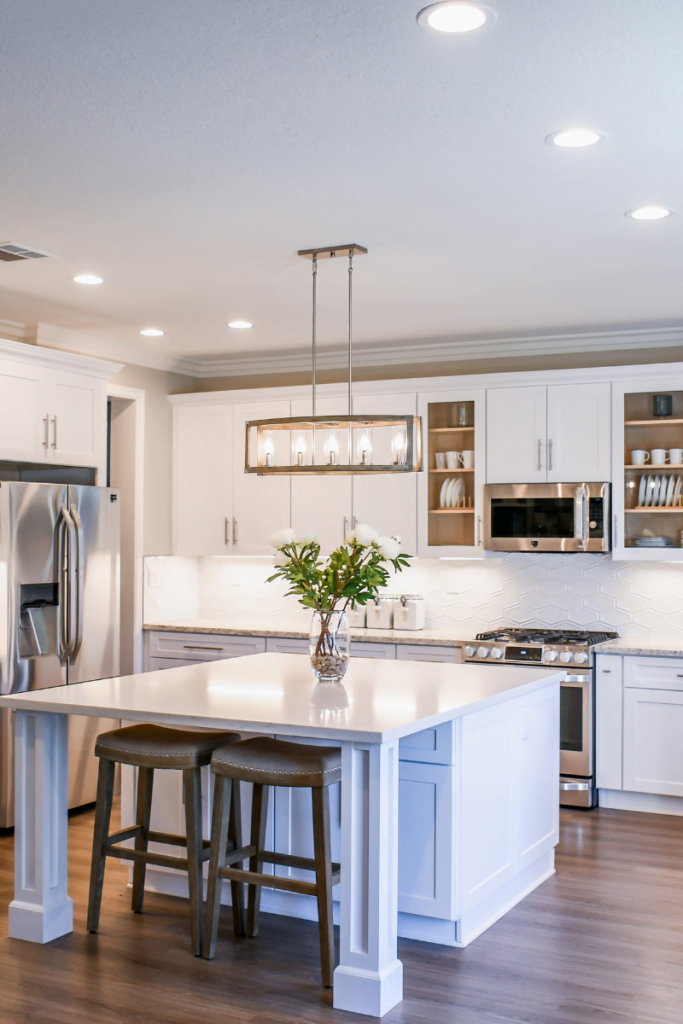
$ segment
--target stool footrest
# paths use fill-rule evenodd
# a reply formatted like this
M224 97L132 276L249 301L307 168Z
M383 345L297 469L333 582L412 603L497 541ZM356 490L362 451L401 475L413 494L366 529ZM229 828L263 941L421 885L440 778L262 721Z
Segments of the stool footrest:
M244 883L289 891L313 896L317 895L317 888L315 883L303 881L232 868L226 867L219 870L219 875L223 878Z
M168 855L158 854L147 851L138 851L126 848L114 847L103 851L107 857L113 857L124 860L129 860L145 864L151 864L159 866L176 868L187 871L188 869L188 863L187 858L181 858Z
M187 837L183 836L150 830L147 834L147 838L149 842L155 842L168 845L187 846ZM207 850L210 848L210 841L203 838L202 843L204 849Z
M142 834L142 825L136 825L112 834L106 837L102 843L103 847L109 847L135 837Z

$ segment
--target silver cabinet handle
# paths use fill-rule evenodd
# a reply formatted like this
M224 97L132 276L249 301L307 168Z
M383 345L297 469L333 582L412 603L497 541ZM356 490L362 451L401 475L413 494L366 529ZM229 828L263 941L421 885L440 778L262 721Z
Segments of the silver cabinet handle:
M343 518L343 534L342 543L346 543L346 538L348 531L348 519L345 515Z
M225 516L224 527L224 541L226 545L230 545L230 518Z
M553 466L552 455L553 443L550 437L548 440L548 470L552 470Z
M613 533L612 544L613 548L617 546L617 526L618 518L616 513L613 518Z
M45 430L44 435L43 445L47 450L49 447L49 414L43 418L43 421Z
M357 528L358 521L356 517L354 515L352 518L352 527L355 531L356 526Z
M482 542L481 531L482 517L477 515L477 534L476 545L481 547Z
M223 648L220 646L194 645L183 645L183 649L187 650L206 651L222 652Z
M55 450L57 447L57 416L55 415L52 420L54 433L53 438L52 446Z
M233 519L232 540L234 545L236 545L238 541L238 524L236 519Z
M75 542L72 560L76 563L71 565L71 577L74 588L75 602L75 633L72 652L70 658L71 664L75 661L79 653L83 639L83 614L84 580L83 541L83 528L81 519L77 508L74 504L71 510L72 517L75 529Z
M537 467L539 471L542 469L542 441L539 437L537 444L538 450L538 463Z
M611 670L606 670L604 669L601 671L605 674L611 674Z

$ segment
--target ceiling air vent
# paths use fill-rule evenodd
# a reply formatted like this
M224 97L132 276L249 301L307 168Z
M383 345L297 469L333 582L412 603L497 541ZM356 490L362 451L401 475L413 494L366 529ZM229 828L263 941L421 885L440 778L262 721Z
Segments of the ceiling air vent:
M32 259L39 259L47 257L54 257L54 254L23 245L13 242L0 243L0 260L5 261L27 260Z

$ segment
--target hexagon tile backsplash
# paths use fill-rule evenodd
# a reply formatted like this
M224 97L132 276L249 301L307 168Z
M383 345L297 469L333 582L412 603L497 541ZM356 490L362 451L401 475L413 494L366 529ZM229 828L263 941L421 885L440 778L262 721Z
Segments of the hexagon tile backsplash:
M624 562L613 562L609 555L575 554L513 554L485 561L443 561L435 559L416 559L408 570L395 576L386 593L420 593L427 599L427 627L443 630L465 639L484 629L505 625L529 625L572 628L608 627L625 637L678 641L683 639L683 564ZM311 615L292 597L285 597L285 586L265 582L273 567L270 558L195 558L157 556L145 558L144 621L153 624L195 617L224 620L235 625L277 621L278 627L307 629Z

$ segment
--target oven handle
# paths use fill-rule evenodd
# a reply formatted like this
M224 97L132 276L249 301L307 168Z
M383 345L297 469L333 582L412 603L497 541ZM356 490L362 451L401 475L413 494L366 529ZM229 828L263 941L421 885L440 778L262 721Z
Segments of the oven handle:
M560 791L586 791L590 789L592 785L588 782L566 782L560 781Z

